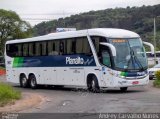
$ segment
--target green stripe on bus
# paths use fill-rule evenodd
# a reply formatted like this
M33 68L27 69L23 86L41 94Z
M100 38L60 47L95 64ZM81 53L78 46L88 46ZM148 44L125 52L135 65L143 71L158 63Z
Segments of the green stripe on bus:
M13 65L13 67L22 67L23 65L24 58L14 58Z
M18 62L18 58L14 58L13 65L13 67L17 67Z
M127 76L129 74L126 72L121 72L120 75L123 76Z

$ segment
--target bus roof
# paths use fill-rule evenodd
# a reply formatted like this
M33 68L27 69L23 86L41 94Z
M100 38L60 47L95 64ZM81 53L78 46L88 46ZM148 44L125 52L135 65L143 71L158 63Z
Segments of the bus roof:
M135 38L140 37L137 33L127 30L122 29L110 28L97 28L93 29L81 30L76 31L72 31L51 33L46 35L35 37L23 39L19 39L7 41L6 44L15 43L19 43L36 41L47 40L60 39L67 38L78 37L87 36L87 34L91 35L92 36L102 36L110 38Z

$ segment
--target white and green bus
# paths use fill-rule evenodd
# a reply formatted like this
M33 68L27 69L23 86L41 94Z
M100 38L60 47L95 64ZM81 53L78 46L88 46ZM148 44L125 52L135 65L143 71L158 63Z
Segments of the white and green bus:
M142 40L139 35L133 32L126 30L121 29L103 28L99 28L95 29L90 29L86 30L72 31L56 33L52 33L47 35L36 37L24 39L11 40L6 42L5 58L6 62L6 71L7 81L15 83L19 83L21 87L30 87L34 89L39 85L64 86L84 86L88 87L88 90L95 92L99 92L100 88L105 88L109 87L112 88L119 87L122 91L126 91L128 87L133 86L145 85L149 83L149 78L147 68L148 68L146 55ZM149 42L144 44L151 46L152 51L154 51L153 47Z

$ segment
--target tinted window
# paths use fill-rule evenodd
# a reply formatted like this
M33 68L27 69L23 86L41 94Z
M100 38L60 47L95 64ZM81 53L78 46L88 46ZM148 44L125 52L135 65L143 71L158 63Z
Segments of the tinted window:
M35 55L38 56L42 56L47 55L47 42L36 42L35 45L36 49L35 47Z
M66 54L66 40L60 40L59 47L59 54L61 55Z
M59 41L48 41L48 55L59 55Z
M20 44L10 44L6 46L6 49L7 55L12 57L21 56L22 54L22 45Z
M76 53L82 53L87 55L91 54L91 50L87 37L82 37L84 38L76 38L76 46L75 44L76 48Z
M29 43L29 56L34 56L35 54L35 43Z
M54 40L45 42L34 42L19 44L11 44L6 46L7 55L14 57L17 56L38 56L53 55L57 55L74 54L82 54L80 53L87 54L91 54L91 51L89 43L87 37L81 37L79 38L75 38L60 40Z
M67 39L67 54L75 54L76 52L76 40L74 39Z
M92 39L92 43L93 43L97 53L99 56L100 46L100 42L107 42L106 38L105 37L93 36L90 38Z
M28 50L29 48L27 43L26 43L24 44L23 45L23 56L28 56Z

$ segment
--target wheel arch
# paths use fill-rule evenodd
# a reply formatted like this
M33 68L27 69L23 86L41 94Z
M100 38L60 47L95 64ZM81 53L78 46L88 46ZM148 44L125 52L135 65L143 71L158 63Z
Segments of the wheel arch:
M29 73L28 76L28 80L30 76L34 75L36 77L34 73Z
M27 79L29 78L27 78L25 73L20 73L19 77L19 81L24 75Z
M91 80L92 82L92 77L94 76L98 79L97 75L94 73L89 73L86 78L86 81L87 87L90 82ZM99 81L97 79L98 84L99 86Z

